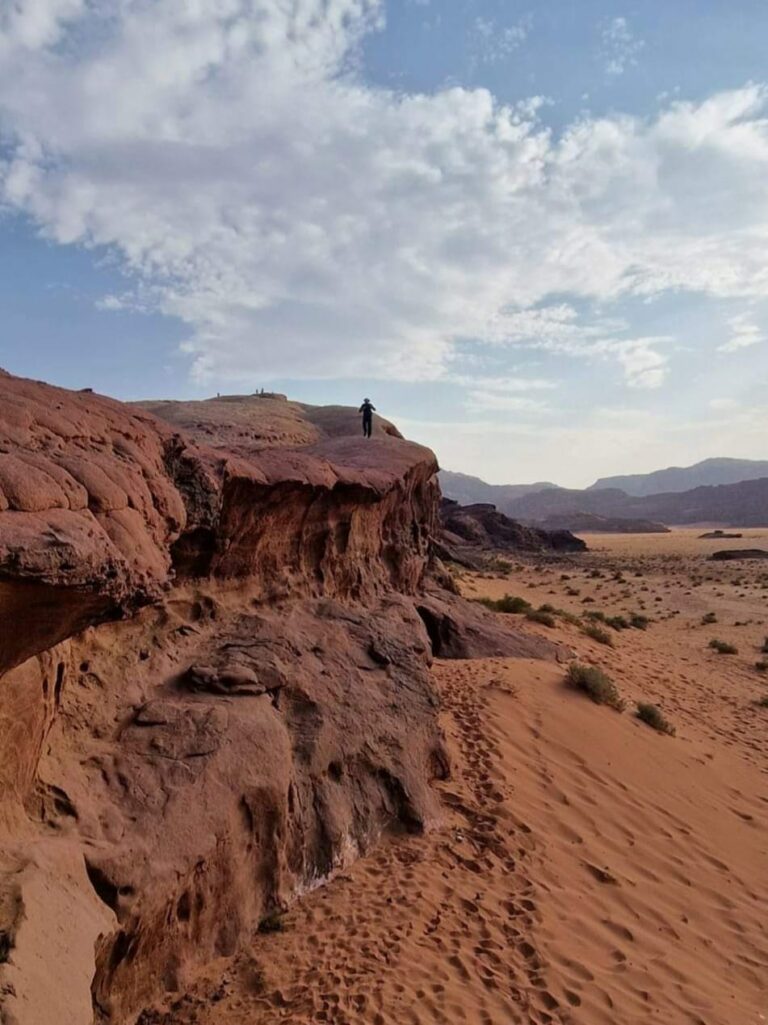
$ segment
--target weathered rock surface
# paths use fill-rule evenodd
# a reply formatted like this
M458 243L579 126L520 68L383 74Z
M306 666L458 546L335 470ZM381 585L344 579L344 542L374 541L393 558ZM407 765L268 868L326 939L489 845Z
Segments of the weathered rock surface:
M539 636L526 634L510 629L504 618L488 612L483 606L442 591L427 590L417 603L417 610L427 630L433 653L436 657L448 659L462 659L503 657L538 658L559 661L572 656L570 651Z
M709 558L715 561L763 560L768 558L768 550L758 549L727 549L715 552Z
M433 453L403 440L393 426L377 419L373 439L364 442L354 410L314 409L268 396L126 406L91 393L73 393L2 374L0 382L0 949L4 1020L22 1025L132 1023L160 992L180 990L196 964L233 953L260 921L367 849L385 829L422 830L440 819L429 781L448 773L428 670L433 653L446 657L511 653L557 658L553 645L505 631L491 615L441 590L425 591L439 498Z
M471 549L482 549L490 551L521 552L578 552L587 550L586 543L566 530L548 530L523 525L501 513L492 504L478 504L463 506L454 501L443 498L440 504L441 541L448 555L452 552L461 560L472 554Z
M661 523L652 520L636 518L600 516L588 513L575 513L571 514L554 514L540 521L540 526L547 530L564 530L577 532L630 534L639 533L669 533L671 529Z

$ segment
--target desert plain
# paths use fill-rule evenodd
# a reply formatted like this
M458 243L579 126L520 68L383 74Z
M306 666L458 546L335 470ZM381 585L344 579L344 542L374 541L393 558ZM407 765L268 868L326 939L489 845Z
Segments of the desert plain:
M710 562L714 549L768 546L768 530L748 530L739 541L702 540L703 527L652 535L585 535L591 550L581 555L512 557L481 573L457 571L457 585L468 599L520 596L534 609L552 607L550 624L512 615L521 626L563 646L560 662L507 658L435 662L432 669L451 760L451 777L439 783L443 820L421 836L397 835L271 920L237 958L208 965L191 988L140 1018L141 1025L265 1025L324 1022L342 1025L501 1025L506 1022L545 1025L758 1025L768 1019L768 782L765 738L768 721L768 654L768 562ZM599 704L564 684L571 659L607 672L626 704L623 712ZM658 706L675 735L655 731L635 715L638 701ZM709 646L715 639L737 650L722 654Z

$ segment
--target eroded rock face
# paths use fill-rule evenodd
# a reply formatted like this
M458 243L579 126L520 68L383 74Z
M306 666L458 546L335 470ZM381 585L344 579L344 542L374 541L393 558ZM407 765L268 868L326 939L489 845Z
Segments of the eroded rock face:
M357 421L352 411L313 415L300 405L252 396L229 402L151 404L177 416L173 424L161 421L142 409L89 393L75 393L2 374L0 378L0 613L9 623L22 619L22 629L0 635L0 672L97 620L127 614L157 598L179 577L249 578L267 598L299 593L367 597L389 586L413 592L423 576L435 514L436 462L429 451L400 439L395 430L377 423L377 436L364 446L356 436ZM207 438L219 409L235 421L222 423L215 447L197 446L193 437ZM179 406L192 426L182 435L174 425L182 416ZM221 435L232 447L221 448Z
M70 971L79 992L60 993L82 1022L83 979L92 980L94 1010L101 1021L128 1022L155 993L181 986L190 963L230 953L261 919L368 847L386 827L423 829L437 814L428 781L446 770L428 676L430 641L411 600L426 572L437 501L434 457L379 421L375 438L364 442L352 411L319 411L261 396L168 408L169 423L140 407L1 375L0 385L0 815L7 858L0 931L13 976L5 1014L39 1025L50 1011L42 988L22 985L32 968L17 962L32 943L31 893L55 885L41 845L61 842L80 867L58 881L68 899L52 903L50 933L65 948L81 923L94 921L94 895L107 923L89 964Z
M193 963L233 953L242 937L251 934L260 920L368 848L386 827L422 829L437 815L428 780L446 770L427 671L427 639L411 604L394 596L367 610L324 599L289 603L279 609L247 603L225 610L215 597L200 595L141 613L131 624L104 627L92 641L73 644L73 673L39 770L42 780L53 779L66 800L63 810L41 805L41 817L54 827L75 829L85 841L88 873L96 892L117 917L119 927L98 945L94 990L98 1021L124 1021L158 992L181 988ZM119 638L121 657L116 667L111 643ZM76 744L78 760L61 757Z
M8 958L0 973L5 1017L19 1025L130 1023L161 993L181 989L194 964L233 953L259 922L371 846L384 829L426 829L440 817L429 782L448 773L428 671L432 656L506 649L491 618L478 610L464 616L459 597L423 596L439 497L433 453L403 440L393 426L377 420L373 439L363 441L354 410L316 409L262 396L130 408L92 393L73 393L0 374L0 952ZM429 616L447 615L457 627L444 651L435 648ZM46 961L61 968L46 984L39 979ZM554 654L519 642L517 649L551 658Z
M416 609L426 628L433 654L438 658L463 660L477 658L510 657L563 661L573 656L570 650L539 636L526 634L512 629L497 615L490 613L481 605L466 601L456 594L430 589L418 598Z
M547 530L523 525L500 512L492 504L478 504L463 506L449 499L442 499L440 506L440 521L442 529L443 543L461 557L465 557L475 549L515 552L579 552L587 550L586 543L564 529Z

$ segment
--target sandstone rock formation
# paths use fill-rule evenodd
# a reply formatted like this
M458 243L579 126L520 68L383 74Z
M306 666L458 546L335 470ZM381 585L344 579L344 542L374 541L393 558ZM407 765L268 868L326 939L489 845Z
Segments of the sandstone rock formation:
M600 516L588 513L554 514L540 521L540 526L547 530L565 530L580 533L611 533L624 534L647 533L670 533L670 528L661 523L652 520L636 518Z
M21 1025L132 1023L159 992L181 989L195 964L232 953L262 920L368 848L385 829L423 830L440 819L429 781L448 772L428 670L432 657L515 650L556 658L555 646L506 633L493 617L428 583L439 496L434 456L379 419L372 440L363 442L354 410L310 408L265 395L127 406L89 392L74 393L1 374L0 383L0 979L4 1021Z
M709 556L710 560L719 561L761 560L768 559L768 550L760 549L727 549L718 551Z
M463 506L445 497L440 503L440 517L443 544L466 557L466 548L492 551L521 552L578 552L587 550L586 543L566 530L546 530L535 527L524 526L500 512L492 504L478 504Z

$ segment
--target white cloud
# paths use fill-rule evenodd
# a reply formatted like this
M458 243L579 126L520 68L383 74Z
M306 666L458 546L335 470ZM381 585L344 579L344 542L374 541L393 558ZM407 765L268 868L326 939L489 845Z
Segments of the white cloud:
M488 391L519 392L550 390L558 388L558 383L549 379L522 377L496 377L480 375L452 374L446 379L451 383Z
M601 34L602 48L602 54L605 64L605 70L608 75L617 76L623 74L628 67L636 65L638 55L645 45L643 40L636 37L632 31L626 18L621 16L613 19L603 27Z
M547 403L537 399L513 394L506 394L500 389L487 390L471 390L466 397L465 407L470 413L485 412L511 412L535 414L548 412L550 408Z
M612 340L596 343L592 350L598 355L614 356L623 368L627 385L632 388L651 389L661 387L668 372L668 357L656 348L674 340L666 335L661 337L633 338L622 340Z
M631 388L656 388L662 384L667 374L668 357L658 351L658 347L670 344L674 340L668 336L644 337L625 337L629 326L623 321L604 317L592 318L584 324L574 306L564 303L520 311L503 310L496 316L486 332L486 337L497 343L542 350L557 354L594 360L615 359L623 369L626 383Z
M494 484L549 480L566 487L586 487L598 477L631 472L644 472L668 465L687 465L712 456L735 456L758 459L765 458L765 426L768 406L719 407L713 415L679 420L673 411L666 413L626 409L597 408L588 417L569 415L565 408L562 417L504 416L467 421L427 421L398 417L398 425L413 439L432 447L443 467L472 473Z
M720 412L736 411L741 408L739 402L735 399L724 397L719 398L714 398L710 400L709 407L714 410Z
M752 320L748 314L743 314L733 317L729 322L731 337L717 349L722 352L731 353L766 341L766 335L762 328Z
M340 377L447 378L456 341L477 339L617 362L632 386L657 387L665 371L657 340L631 338L626 324L582 321L562 295L599 301L682 289L746 301L768 296L768 92L758 84L715 96L699 104L674 102L650 120L617 115L578 121L556 139L536 119L541 100L502 106L486 91L451 88L429 95L404 95L369 87L357 71L359 43L382 19L380 0L105 0L97 6L74 0L0 0L0 153L0 203L30 215L55 241L113 248L136 281L136 302L179 317L189 326L186 347L198 378Z
M494 19L477 16L474 22L471 43L471 63L473 68L480 64L494 64L508 59L527 39L533 24L533 18L529 13L513 25L500 25Z

